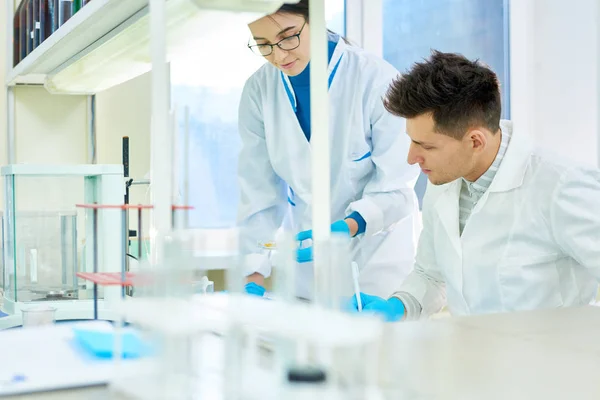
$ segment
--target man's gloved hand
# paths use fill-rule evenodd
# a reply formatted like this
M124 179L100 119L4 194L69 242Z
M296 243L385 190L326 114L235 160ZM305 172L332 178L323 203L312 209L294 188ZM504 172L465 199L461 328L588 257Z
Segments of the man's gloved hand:
M302 263L313 261L313 248L314 247L310 246L305 248L299 248L297 251L297 262ZM350 234L350 230L347 223L343 220L338 220L331 225L331 233L339 233L346 234L349 238ZM301 232L297 234L296 239L300 242L305 240L312 239L312 230L307 230Z
M253 282L250 282L245 285L245 290L247 294L259 296L259 297L263 297L265 293L265 288Z
M384 317L387 322L392 322L399 321L404 315L405 311L405 307L401 300L395 297L386 300L380 297L366 294L361 292L360 295L362 306L362 312L375 314ZM351 305L352 303L351 312L358 312L358 306L356 296L352 296Z

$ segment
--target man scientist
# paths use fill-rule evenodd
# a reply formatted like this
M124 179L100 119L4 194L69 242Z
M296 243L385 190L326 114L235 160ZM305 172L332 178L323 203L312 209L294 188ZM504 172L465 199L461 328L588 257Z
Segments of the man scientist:
M387 299L361 293L363 310L380 314L390 321L424 318L436 313L445 305L453 316L587 305L595 298L600 276L600 171L560 161L535 149L528 134L510 121L501 120L501 97L497 76L486 66L457 54L434 52L428 60L415 64L407 74L398 77L390 86L384 100L385 108L393 114L407 119L406 129L411 141L408 157L409 164L418 164L429 180L423 206L423 227L418 246L414 269L400 287ZM568 145L568 132L564 143Z

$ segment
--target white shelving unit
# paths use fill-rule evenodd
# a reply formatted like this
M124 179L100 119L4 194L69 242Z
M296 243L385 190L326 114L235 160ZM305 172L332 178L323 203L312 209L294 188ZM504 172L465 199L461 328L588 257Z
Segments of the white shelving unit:
M151 69L150 34L150 6L147 0L94 0L85 6L8 73L6 84L11 87L20 84L45 85L49 91L64 94L93 94L137 77ZM168 55L182 51L188 47L189 42L200 36L209 34L217 37L224 18L237 18L242 23L246 23L266 13L276 10L285 1L281 0L165 0L165 17Z
M85 6L24 59L8 73L6 85L11 86L19 84L43 84L46 76L82 52L125 22L138 12L147 6L147 0L94 0Z

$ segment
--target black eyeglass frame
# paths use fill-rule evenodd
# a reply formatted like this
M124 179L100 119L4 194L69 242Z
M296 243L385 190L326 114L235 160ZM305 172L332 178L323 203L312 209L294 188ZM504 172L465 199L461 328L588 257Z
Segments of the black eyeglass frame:
M301 43L300 36L307 22L305 21L297 34L291 35L282 39L276 43L272 44L258 44L252 45L248 42L248 47L255 55L266 57L272 54L275 46L279 47L282 51L290 51L295 49L299 47ZM282 48L281 43L289 40L293 38L297 38L298 42L294 47L290 48ZM270 51L266 54L264 54L258 49L263 48L270 47Z

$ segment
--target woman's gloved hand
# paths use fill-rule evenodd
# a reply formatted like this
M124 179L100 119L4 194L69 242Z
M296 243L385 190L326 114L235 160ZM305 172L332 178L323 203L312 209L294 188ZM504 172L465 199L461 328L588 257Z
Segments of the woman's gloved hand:
M313 261L313 246L302 248L297 249L297 262L300 263L310 262ZM338 220L331 225L331 232L345 234L350 238L350 230L348 224L343 220ZM303 231L297 234L296 239L300 242L310 239L312 240L312 229L310 230Z
M395 297L386 300L380 297L366 294L361 292L360 297L362 305L362 312L375 314L383 317L388 322L393 322L401 320L405 313L405 307L401 300ZM358 312L358 306L356 296L352 296L351 304L350 308L351 312Z
M263 297L265 293L265 288L253 282L250 282L245 285L245 291L247 294L259 296L259 297Z

